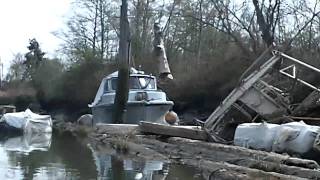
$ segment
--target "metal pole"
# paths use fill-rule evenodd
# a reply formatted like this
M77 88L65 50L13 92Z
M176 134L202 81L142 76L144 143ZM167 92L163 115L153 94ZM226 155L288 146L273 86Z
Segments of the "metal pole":
M317 68L301 61L292 57L289 56L283 53L280 53L280 56L284 57L296 63L311 69L319 73L320 73L320 70Z

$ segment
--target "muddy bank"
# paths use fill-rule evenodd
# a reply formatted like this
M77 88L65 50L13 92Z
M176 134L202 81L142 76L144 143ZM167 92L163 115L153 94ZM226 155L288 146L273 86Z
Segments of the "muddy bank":
M80 126L69 123L63 123L54 128L61 132L70 132L76 136L81 138L85 137L85 143L89 143L91 147L100 152L111 154L116 154L137 159L154 160L161 160L173 163L185 164L201 170L202 176L206 179L289 179L320 179L319 165L315 161L289 157L291 156L247 149L230 145L225 145L197 140L192 140L184 138L174 137L168 137L156 135L144 134L136 130L133 126L129 127L123 126L113 130L106 128Z

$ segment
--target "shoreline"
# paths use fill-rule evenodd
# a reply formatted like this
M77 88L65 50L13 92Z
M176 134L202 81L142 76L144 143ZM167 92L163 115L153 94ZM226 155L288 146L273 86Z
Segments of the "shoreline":
M100 152L107 153L111 155L124 156L134 159L147 160L159 160L170 163L184 164L198 169L202 172L202 176L206 179L266 179L316 179L320 178L319 166L315 161L291 157L287 155L283 155L275 153L253 150L240 147L196 140L178 137L171 137L153 134L147 134L136 131L132 127L124 125L113 131L107 128L102 128L98 126L92 127L63 122L55 125L54 129L60 133L69 132L75 136L83 143L89 144L94 149Z

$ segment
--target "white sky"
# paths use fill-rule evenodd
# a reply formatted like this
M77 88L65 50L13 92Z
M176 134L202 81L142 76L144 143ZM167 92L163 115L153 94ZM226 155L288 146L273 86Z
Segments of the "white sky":
M29 39L36 38L39 43L42 50L47 53L47 57L55 57L54 53L59 47L61 40L54 36L52 32L60 30L65 26L65 20L64 16L66 16L71 4L71 0L0 0L0 54L1 60L4 64L5 72L9 66L14 54L21 52L22 53L26 53Z

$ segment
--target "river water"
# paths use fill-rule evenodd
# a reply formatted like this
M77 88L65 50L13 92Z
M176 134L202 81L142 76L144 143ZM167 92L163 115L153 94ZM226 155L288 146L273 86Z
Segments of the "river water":
M191 167L174 164L170 164L160 161L138 161L130 159L124 159L119 157L106 154L97 153L90 145L81 144L77 139L70 135L58 135L54 134L53 136L49 135L43 136L32 135L26 136L0 136L0 179L37 179L42 180L49 179L85 179L83 180L92 179L128 180L132 179L157 180L157 179L176 180L202 179L200 172Z

